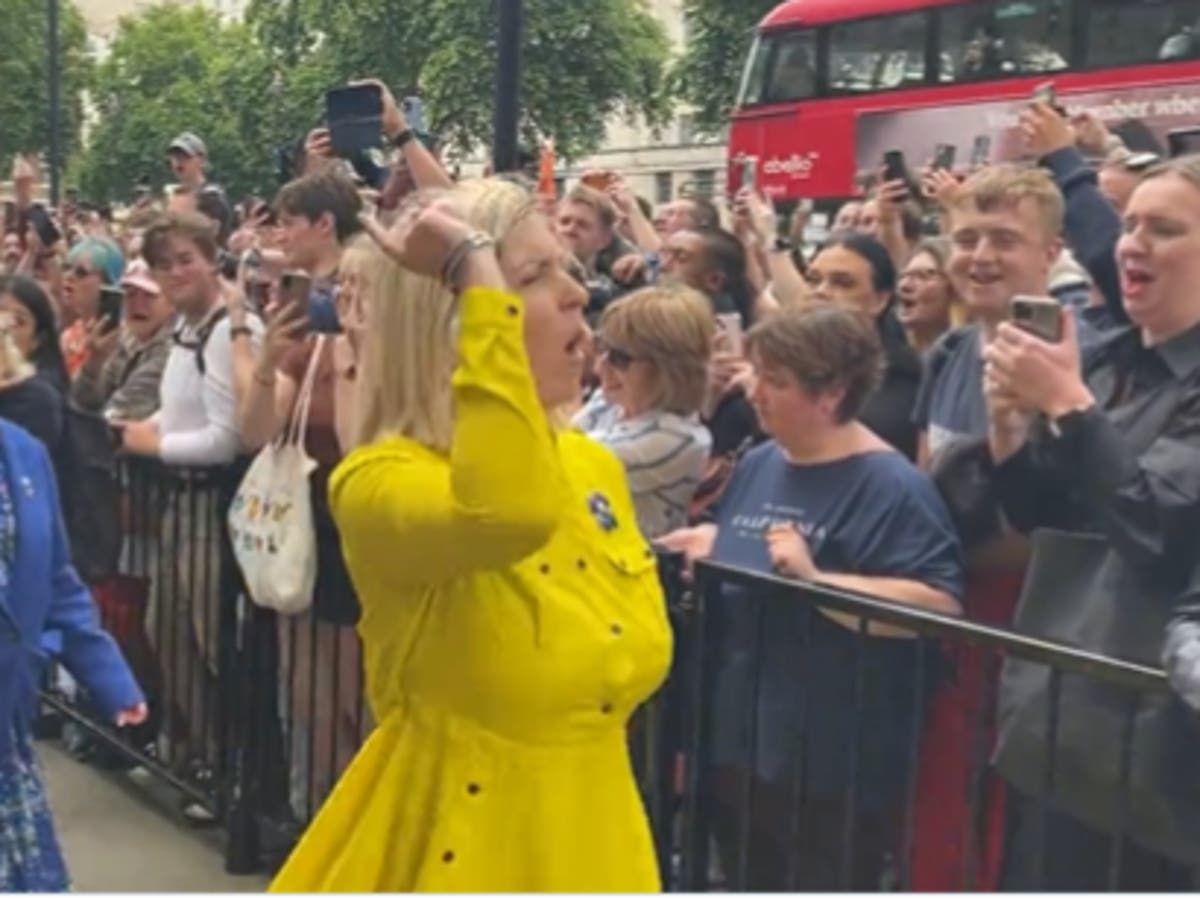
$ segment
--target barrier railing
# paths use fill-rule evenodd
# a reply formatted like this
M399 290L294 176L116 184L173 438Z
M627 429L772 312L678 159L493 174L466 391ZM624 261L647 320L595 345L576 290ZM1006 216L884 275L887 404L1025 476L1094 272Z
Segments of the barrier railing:
M997 886L994 849L984 824L985 808L993 797L1010 793L993 772L995 680L1003 665L1031 664L1046 671L1048 691L1037 789L1020 798L1043 828L1062 803L1057 788L1066 763L1060 741L1063 689L1081 681L1118 696L1124 712L1115 745L1096 748L1116 758L1111 819L1102 823L1114 839L1104 867L1108 887L1119 888L1128 851L1140 839L1130 793L1139 711L1169 695L1164 672L978 623L854 593L807 585L712 563L698 565L694 587L684 585L679 558L659 561L677 643L670 679L630 724L631 751L656 840L665 886L670 890L932 889L913 861L931 850L918 789L945 722L929 720L930 702L956 675L946 669L944 647L968 648L983 674L974 681L986 695L955 726L971 734L958 797L967 833L942 863L963 890ZM184 472L141 461L123 463L125 542L119 573L94 587L101 613L151 694L152 721L132 734L118 734L89 715L85 698L69 699L51 686L44 702L127 766L139 765L228 829L227 869L241 874L279 864L318 809L371 727L363 698L361 651L353 628L323 620L315 611L284 619L247 602L223 521L239 472ZM1040 872L1048 863L1041 840L1027 862ZM898 628L910 636L875 636L878 626Z

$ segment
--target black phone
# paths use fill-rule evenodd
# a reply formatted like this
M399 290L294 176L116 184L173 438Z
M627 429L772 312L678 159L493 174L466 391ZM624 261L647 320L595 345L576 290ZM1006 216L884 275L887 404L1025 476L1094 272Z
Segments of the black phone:
M1171 158L1191 154L1200 153L1200 126L1191 128L1177 129L1170 131L1167 135L1168 147Z
M45 209L39 205L32 205L27 212L27 218L34 228L43 247L49 249L58 243L62 238L62 234Z
M903 151L893 149L886 151L883 155L884 172L884 182L902 181L909 186L910 195L912 181Z
M936 169L951 171L953 170L956 158L957 149L955 145L946 143L938 143L934 156L933 167Z
M326 121L334 151L339 156L345 158L380 144L382 130L383 97L382 91L377 85L367 84L335 88L326 93Z
M105 322L103 332L108 333L120 327L122 307L124 297L121 289L113 286L104 286L100 288L99 301L99 315Z

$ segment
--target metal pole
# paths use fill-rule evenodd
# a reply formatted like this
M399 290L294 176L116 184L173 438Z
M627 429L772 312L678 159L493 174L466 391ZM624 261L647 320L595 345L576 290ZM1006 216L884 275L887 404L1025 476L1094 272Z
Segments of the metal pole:
M60 191L61 148L60 143L60 84L61 72L59 38L59 0L47 0L47 36L49 131L49 165L50 197L51 205L57 207L59 203Z
M498 173L515 171L519 166L519 153L518 142L520 107L521 58L523 23L523 0L494 0L497 20L498 43L493 156L494 170Z

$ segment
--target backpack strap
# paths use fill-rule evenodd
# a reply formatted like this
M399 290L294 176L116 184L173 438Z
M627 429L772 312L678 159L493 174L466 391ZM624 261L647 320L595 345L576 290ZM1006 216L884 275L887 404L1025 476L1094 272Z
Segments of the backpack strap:
M202 377L206 375L205 349L210 338L217 325L228 316L228 309L222 304L208 318L197 331L194 339L186 341L183 337L183 328L181 327L174 333L173 337L175 344L193 350L197 368Z

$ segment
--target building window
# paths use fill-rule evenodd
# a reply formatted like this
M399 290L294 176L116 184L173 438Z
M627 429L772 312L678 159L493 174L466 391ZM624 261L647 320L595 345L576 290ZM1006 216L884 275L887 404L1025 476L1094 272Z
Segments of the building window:
M689 145L693 142L694 136L694 117L689 114L684 114L679 117L678 126L678 143L681 145Z
M670 202L674 196L674 181L672 172L660 172L655 174L655 202L661 204Z
M711 198L714 194L715 188L716 174L715 170L707 169L700 170L695 173L693 184L693 191L694 195L707 198Z

